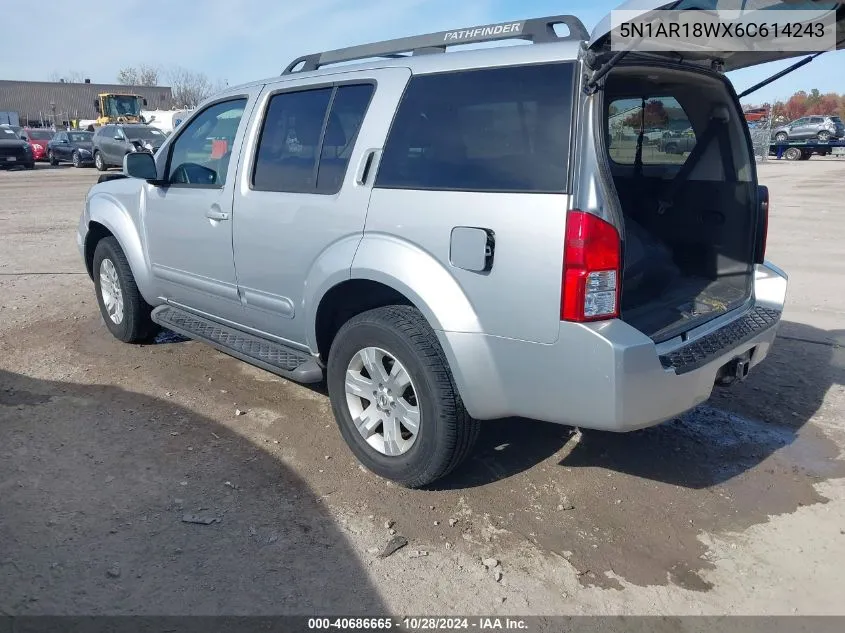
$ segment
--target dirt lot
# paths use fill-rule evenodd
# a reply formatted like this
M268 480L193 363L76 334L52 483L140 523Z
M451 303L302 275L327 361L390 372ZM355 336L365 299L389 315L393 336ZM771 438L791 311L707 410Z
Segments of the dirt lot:
M473 459L435 491L405 491L358 467L340 439L324 391L292 384L193 342L163 337L155 346L128 346L113 340L100 320L90 281L76 252L75 229L85 192L96 179L95 171L40 167L33 172L0 172L0 614L95 614L460 613L467 614L698 613L845 614L841 582L845 559L845 341L843 159L813 159L802 163L772 162L761 167L761 181L773 190L768 256L791 274L788 312L772 355L743 385L716 393L709 403L673 422L634 434L578 433L566 427L514 420L487 423ZM388 522L410 545L383 561L374 554L388 539ZM220 519L209 526L182 522L185 513ZM498 568L486 570L482 557L498 558Z

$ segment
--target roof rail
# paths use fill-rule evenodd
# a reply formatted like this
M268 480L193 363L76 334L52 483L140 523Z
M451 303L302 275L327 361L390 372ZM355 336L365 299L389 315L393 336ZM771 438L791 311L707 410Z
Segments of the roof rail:
M574 15L560 15L499 23L401 38L321 52L303 56L296 59L287 66L282 74L286 74L316 70L325 65L343 62L378 57L404 57L403 53L420 54L445 53L448 46L513 39L519 39L537 43L578 40L589 40L589 33L583 23ZM559 36L553 28L559 24L565 24L570 31L567 35ZM302 67L296 70L301 63Z

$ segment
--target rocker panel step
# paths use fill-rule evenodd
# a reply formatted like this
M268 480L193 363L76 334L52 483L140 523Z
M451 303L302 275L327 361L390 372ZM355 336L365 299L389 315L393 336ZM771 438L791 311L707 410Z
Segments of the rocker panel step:
M273 341L262 338L169 305L162 305L153 310L151 316L152 320L163 327L188 337L208 344L239 359L286 378L302 383L315 383L323 380L323 371L315 359L308 354Z

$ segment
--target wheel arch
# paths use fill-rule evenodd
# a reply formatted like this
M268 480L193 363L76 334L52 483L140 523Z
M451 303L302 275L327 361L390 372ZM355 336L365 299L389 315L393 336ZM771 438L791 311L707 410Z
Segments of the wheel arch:
M146 262L141 239L135 224L125 209L111 196L101 194L91 197L88 207L89 216L84 245L85 262L89 275L93 275L93 260L97 243L106 237L114 237L125 254L137 286L143 298L149 303L152 295L152 282Z
M476 337L476 347L463 346L454 349L444 332L481 333L481 327L473 306L455 278L432 256L410 243L388 236L364 236L354 254L352 267L335 276L335 283L325 285L325 291L314 297L308 318L309 328L307 335L307 346L325 362L337 331L347 320L364 311L393 304L414 306L420 312L434 331L446 356L458 390L471 414L477 408L467 392L468 382L460 368L470 360L466 354L486 357L485 351L477 347L484 337Z

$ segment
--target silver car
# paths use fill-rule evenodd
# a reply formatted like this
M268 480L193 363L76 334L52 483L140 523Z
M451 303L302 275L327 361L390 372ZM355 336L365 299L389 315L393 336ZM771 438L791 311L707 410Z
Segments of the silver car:
M777 142L784 142L792 140L801 140L816 139L822 142L839 139L845 137L845 126L839 116L833 115L815 115L804 117L774 128L771 135Z
M88 193L77 239L108 329L122 342L146 341L160 325L302 384L326 381L340 434L369 470L407 486L428 485L454 469L469 452L484 420L513 416L620 433L665 422L707 400L715 385L743 379L769 353L784 306L788 277L765 259L768 191L758 185L752 148L735 91L722 73L670 55L612 61L606 20L590 35L574 16L556 16L426 35L310 55L295 60L280 76L228 89L197 108L156 153L129 153L124 159L125 176L97 184ZM636 128L692 129L697 140L689 153L666 152L637 138ZM524 38L533 45L402 56L407 52L445 52L448 44ZM778 55L747 52L721 55L723 70L745 67ZM556 35L557 23L568 26L568 35Z

